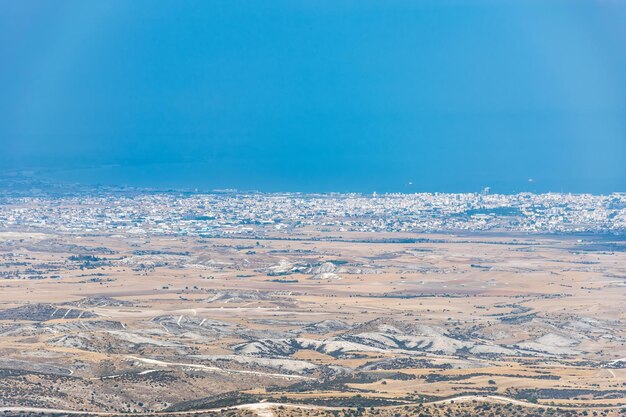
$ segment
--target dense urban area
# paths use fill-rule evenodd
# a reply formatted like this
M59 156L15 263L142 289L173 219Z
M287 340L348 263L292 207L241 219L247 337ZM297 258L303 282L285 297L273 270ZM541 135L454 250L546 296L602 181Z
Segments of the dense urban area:
M287 236L295 229L313 227L319 230L355 232L409 232L508 231L538 233L602 233L623 234L626 230L626 192L603 195L550 193L546 194L523 193L511 195L480 193L452 194L438 193L366 195L356 194L329 194L315 195L295 193L268 194L227 192L202 194L137 192L130 195L115 193L82 194L62 197L7 197L0 199L0 229L9 230L18 227L22 230L49 230L68 233L112 232L199 236L256 235L269 231Z

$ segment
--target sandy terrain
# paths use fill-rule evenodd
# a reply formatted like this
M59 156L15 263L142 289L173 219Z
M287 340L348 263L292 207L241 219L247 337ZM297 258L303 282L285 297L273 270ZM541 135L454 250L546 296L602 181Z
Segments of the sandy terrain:
M574 236L500 235L391 235L394 239L411 238L407 243L387 243L385 234L327 233L304 230L292 239L216 239L185 237L78 235L6 232L0 234L0 406L99 412L141 412L205 410L249 404L236 412L260 415L285 415L278 405L303 404L297 414L350 407L391 407L422 402L452 406L449 399L501 398L515 405L604 410L608 415L626 404L625 338L626 252L597 250Z

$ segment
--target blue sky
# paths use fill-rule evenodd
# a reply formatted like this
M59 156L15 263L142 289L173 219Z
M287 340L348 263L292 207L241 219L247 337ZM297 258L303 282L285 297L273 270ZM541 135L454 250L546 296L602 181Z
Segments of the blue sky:
M476 191L486 185L499 192L535 191L608 192L626 190L626 3L616 1L319 1L163 1L159 0L53 1L16 0L0 2L0 171L36 170L41 177L71 181L163 187L259 189L269 191Z

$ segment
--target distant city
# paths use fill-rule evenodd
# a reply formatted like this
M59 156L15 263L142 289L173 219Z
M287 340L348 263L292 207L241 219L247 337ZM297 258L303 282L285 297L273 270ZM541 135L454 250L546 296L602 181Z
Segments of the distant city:
M388 194L329 194L216 192L212 193L152 192L145 191L118 192L100 190L56 196L5 195L0 201L0 230L52 231L59 233L133 234L213 237L228 236L291 236L295 231L338 232L401 232L412 233L498 231L532 233L606 233L621 235L626 233L626 192L606 195L547 193L543 194L523 193L510 195L482 193L451 194L446 193Z

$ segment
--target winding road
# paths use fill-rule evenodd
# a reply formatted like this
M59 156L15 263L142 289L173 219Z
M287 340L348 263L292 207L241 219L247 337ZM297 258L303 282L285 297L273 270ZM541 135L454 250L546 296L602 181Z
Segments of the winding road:
M167 416L188 415L192 415L210 412L216 412L235 409L243 409L252 411L259 417L274 417L274 409L281 406L287 408L303 409L328 410L328 411L345 409L348 407L331 407L302 404L259 402L228 407L172 412L165 412L133 413L134 416L151 415ZM554 406L542 404L537 404L501 396L492 396L468 395L448 399L429 402L417 403L410 403L394 406L386 406L380 408L396 408L410 406L447 404L469 402L474 401L496 403L508 403L530 408L540 408L570 410L592 409L597 410L622 409L623 405L604 407L588 407ZM89 411L80 411L61 409L33 407L0 407L0 413L5 412L12 412L51 413L75 415L104 416L121 416L128 415L128 413L105 412Z

